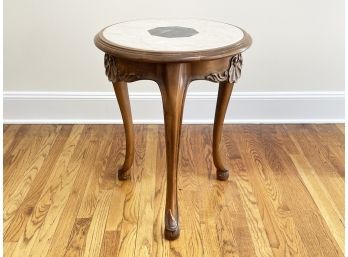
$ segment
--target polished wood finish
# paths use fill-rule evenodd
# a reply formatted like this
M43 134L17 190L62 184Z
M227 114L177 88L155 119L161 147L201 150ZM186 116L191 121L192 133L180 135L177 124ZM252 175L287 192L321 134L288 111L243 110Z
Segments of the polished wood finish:
M170 240L176 239L179 235L179 221L177 184L178 164L181 126L185 97L188 85L195 80L205 80L220 83L219 95L216 108L213 149L214 163L217 169L217 179L222 180L228 180L228 172L223 163L220 151L220 145L223 122L232 90L232 85L240 78L243 61L241 53L251 46L252 40L248 33L241 29L243 35L242 39L229 45L200 51L148 51L144 49L137 49L119 45L106 39L103 35L104 28L94 38L95 45L105 53L104 58L105 73L114 86L124 123L126 138L126 152L125 161L118 174L120 180L125 180L130 177L129 172L134 157L134 133L132 129L132 120L127 87L126 83L141 80L153 80L158 84L161 92L164 114L166 145L167 173L167 188L165 212L165 237Z
M127 83L125 82L114 82L113 85L119 106L123 121L125 133L126 143L126 149L125 160L122 166L118 172L118 178L121 180L125 180L129 178L129 173L128 171L131 167L133 163L134 157L134 133L132 117L130 104Z
M166 64L163 76L159 85L161 94L162 95L165 129L167 168L167 187L165 213L165 237L170 240L176 239L179 235L179 219L177 193L177 179L179 155L179 150L181 131L181 127L183 112L185 97L189 81L189 72L190 66L184 63Z
M130 176L128 171L132 164L134 152L132 122L127 86L127 82L131 82L143 79L152 80L156 82L159 86L162 98L166 132L167 184L167 192L165 212L165 237L170 240L176 239L179 235L179 221L177 193L178 151L180 143L180 130L186 92L191 81L204 79L214 82L220 83L219 95L217 100L214 131L214 145L213 149L214 163L217 169L217 178L220 180L228 180L228 171L224 166L219 146L220 146L223 122L234 83L236 83L241 75L242 62L243 62L241 54L213 60L194 62L179 62L155 63L134 61L129 59L121 59L106 52L104 58L105 72L108 78L113 84L123 118L126 137L126 156L124 164L119 171L119 179L124 180Z
M229 172L223 163L223 159L221 153L221 141L223 124L228 104L233 88L233 84L228 82L221 82L219 85L218 97L217 99L215 116L213 134L213 158L215 166L217 169L217 179L222 180L227 180L229 176Z
M171 242L163 239L163 215L166 204L166 152L165 127L160 125L135 125L135 158L129 181L117 181L114 170L122 164L124 134L122 125L7 125L4 134L4 257L49 256L91 256L95 257L122 256L200 256L209 257L232 256L306 256L344 256L344 124L330 125L225 125L221 144L227 165L234 174L224 183L216 181L212 154L212 125L183 125L178 165L180 174L177 178L178 196L182 217L180 239Z

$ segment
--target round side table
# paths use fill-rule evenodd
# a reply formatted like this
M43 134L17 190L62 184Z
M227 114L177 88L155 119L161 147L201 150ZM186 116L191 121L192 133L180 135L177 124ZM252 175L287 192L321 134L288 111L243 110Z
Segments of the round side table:
M129 170L132 165L134 157L134 135L127 83L139 80L153 80L158 84L162 97L165 128L167 168L167 185L165 215L165 237L170 240L176 239L179 235L179 218L177 198L177 177L180 135L184 103L187 89L191 81L198 80L206 80L219 83L219 87L216 108L213 132L213 158L217 171L217 180L228 180L229 173L223 163L223 159L220 153L220 146L223 122L234 83L236 83L241 74L242 62L242 52L250 46L252 41L250 36L242 29L232 25L214 21L191 19L171 19L167 20L155 19L146 19L118 23L105 28L96 35L94 41L96 46L105 53L104 62L107 77L112 82L124 123L126 139L126 154L124 164L118 172L118 178L122 180L129 178Z

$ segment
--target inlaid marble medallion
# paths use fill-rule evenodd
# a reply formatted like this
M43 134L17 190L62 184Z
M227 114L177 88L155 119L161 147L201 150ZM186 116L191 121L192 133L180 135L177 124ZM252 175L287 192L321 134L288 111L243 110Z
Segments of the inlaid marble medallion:
M149 33L154 36L170 38L189 37L194 35L198 33L199 32L192 28L183 27L179 26L168 26L166 27L158 27L148 30Z
M147 19L145 20L137 20L124 22L115 24L108 27L103 31L103 37L112 44L128 48L132 48L147 51L160 51L169 52L173 51L178 52L208 50L223 47L233 44L241 40L244 35L243 31L237 27L229 24L214 21L194 19Z

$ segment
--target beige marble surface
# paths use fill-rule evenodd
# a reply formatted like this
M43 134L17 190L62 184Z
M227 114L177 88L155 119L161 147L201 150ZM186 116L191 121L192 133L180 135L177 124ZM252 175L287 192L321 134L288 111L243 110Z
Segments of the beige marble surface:
M122 46L149 51L198 51L212 49L226 46L237 42L243 38L243 32L239 28L229 24L214 21L191 19L148 19L144 20L137 20L124 22L115 24L108 27L103 31L103 35L108 41ZM170 38L151 35L149 30L159 27L172 27L174 26L188 28L192 28L198 32L197 34L187 37L180 37Z

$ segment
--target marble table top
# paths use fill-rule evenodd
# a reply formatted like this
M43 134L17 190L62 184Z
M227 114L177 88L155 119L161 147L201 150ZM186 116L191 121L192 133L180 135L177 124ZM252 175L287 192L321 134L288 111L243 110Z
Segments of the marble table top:
M135 20L116 23L101 30L94 38L95 45L104 52L122 58L141 61L156 62L171 62L188 61L209 60L221 58L238 54L246 50L251 45L252 40L249 34L242 29L233 25L221 22L197 19L147 19L145 20Z
M147 51L183 52L190 51L199 51L213 49L227 46L239 42L244 36L243 31L238 27L228 24L214 21L193 19L148 19L144 20L136 20L118 23L105 28L102 33L103 37L111 44L114 44L119 46Z

